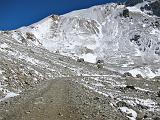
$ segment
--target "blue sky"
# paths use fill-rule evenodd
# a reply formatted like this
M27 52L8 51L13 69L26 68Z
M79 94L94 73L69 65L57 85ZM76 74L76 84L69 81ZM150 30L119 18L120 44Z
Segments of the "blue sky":
M79 9L86 8L90 7L94 5L103 4L110 2L121 2L125 0L0 0L0 30L9 30L18 28L22 26L26 26L36 22L52 14L58 14L58 15L67 13L68 12Z

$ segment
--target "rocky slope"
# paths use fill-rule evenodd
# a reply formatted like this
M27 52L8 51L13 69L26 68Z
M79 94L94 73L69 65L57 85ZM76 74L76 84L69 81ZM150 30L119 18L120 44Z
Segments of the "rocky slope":
M159 69L155 67L159 64L160 48L160 26L159 9L158 5L159 1L145 1L141 4L139 0L137 5L133 6L118 5L114 3L103 5L91 7L92 8L72 12L61 16L52 15L39 22L34 24L27 27L23 27L19 29L10 31L4 33L15 39L20 43L27 45L36 44L34 45L42 46L50 51L58 53L62 55L69 56L73 58L83 58L89 62L95 63L97 59L102 59L109 65L106 67L110 67L113 69L119 70L119 72L128 71L132 70L134 66L139 66L138 70L134 70L142 74L145 78L147 74L151 74L147 77L155 77L158 73ZM141 73L141 69L146 69L147 73ZM145 6L150 6L151 8L149 9Z
M121 119L120 115L127 119L159 119L160 103L160 78L157 76L160 76L160 29L159 6L159 0L155 1L145 1L141 3L141 1L132 4L126 3L126 5L112 3L104 5L95 6L87 9L75 11L61 16L56 15L52 15L35 24L10 31L0 31L0 98L2 109L0 110L1 114L0 119L6 119L14 114L15 118L18 117L13 112L15 108L17 111L17 104L22 103L19 108L26 106L34 106L36 97L31 91L40 97L48 96L43 103L48 105L48 99L55 95L50 94L55 88L51 89L44 85L49 85L54 80L59 80L68 79L74 85L68 89L72 91L69 97L76 108L78 113L83 113L80 118L89 120L98 119L107 119L109 115L113 117L109 119ZM5 102L9 98L19 95L20 97L11 102ZM26 109L34 110L31 108L27 108L20 112L20 116L23 117ZM90 109L97 112L94 114L86 112ZM118 116L115 118L111 115L113 112ZM46 91L41 91L41 87L43 90L43 83ZM75 61L79 58L84 58L84 63L82 59ZM101 63L95 64L98 59ZM31 98L33 103L27 101ZM61 82L65 85L69 82ZM127 71L131 73L122 74ZM23 94L24 90L28 91ZM13 109L9 110L12 105ZM41 92L43 96L39 96ZM88 109L84 109L85 105Z

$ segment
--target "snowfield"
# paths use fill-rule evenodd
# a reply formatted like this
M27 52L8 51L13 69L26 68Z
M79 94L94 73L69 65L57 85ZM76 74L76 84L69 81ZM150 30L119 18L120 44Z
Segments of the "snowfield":
M149 11L142 11L141 8L150 3L145 1L134 6L119 5L115 3L111 3L103 5L96 6L86 9L75 11L62 15L52 15L36 23L29 26L10 31L0 31L0 108L0 118L8 119L12 117L16 120L29 119L38 119L39 114L43 120L46 119L43 113L49 115L48 120L58 119L52 117L57 117L61 120L68 118L66 115L71 114L72 119L103 120L128 120L150 119L156 120L160 118L160 51L160 20L158 16L148 14ZM12 113L16 111L19 113ZM5 102L10 100L10 102Z
M156 72L158 68L146 66L139 66L145 64L155 64L159 63L159 55L160 51L159 47L160 38L158 25L157 27L152 27L153 21L159 20L155 17L150 17L146 12L141 11L140 7L148 3L149 2L144 2L131 7L126 7L123 5L119 5L112 3L100 6L96 6L86 9L76 11L60 16L52 15L35 24L12 31L11 32L11 37L15 39L19 42L30 45L34 44L38 46L42 46L52 52L58 53L62 55L71 57L74 59L83 58L86 62L95 63L98 59L102 59L110 66L109 64L119 65L122 64L127 65L128 71L135 75L134 73L139 73L144 77L148 77L152 78L160 74L151 72L152 70ZM131 62L135 66L144 67L145 71L149 72L150 75L147 75L140 70L138 70L142 68L135 69L129 68ZM126 8L130 13L130 17L126 18L120 16ZM127 72L120 68L119 72ZM151 71L147 71L151 69Z

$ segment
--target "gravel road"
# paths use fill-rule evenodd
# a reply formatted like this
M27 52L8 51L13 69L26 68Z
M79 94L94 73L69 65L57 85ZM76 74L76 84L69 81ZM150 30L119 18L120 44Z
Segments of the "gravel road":
M119 120L123 120L127 119L123 117L118 111L114 111L114 110L109 104L108 105L109 101L108 99L88 89L81 85L76 84L76 83L72 81L76 79L74 78L68 77L61 78L49 81L46 81L42 83L33 89L28 90L19 96L9 100L1 102L1 106L0 113L0 120L87 120L114 120L112 119Z

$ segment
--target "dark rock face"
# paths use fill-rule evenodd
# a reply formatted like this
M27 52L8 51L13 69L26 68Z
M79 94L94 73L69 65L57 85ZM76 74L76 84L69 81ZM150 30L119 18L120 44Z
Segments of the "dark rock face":
M130 10L126 9L124 10L123 11L123 15L125 18L129 17L129 11Z
M104 60L97 60L96 64L98 69L102 69L103 68Z
M133 35L135 36L131 39L130 40L131 42L135 42L138 46L141 46L141 44L139 40L140 39L140 35Z
M159 17L160 17L160 0L158 0L150 4L150 6L153 12L153 14Z
M34 34L28 32L26 33L27 39L35 40L36 38L34 35Z
M139 3L143 2L143 0L127 0L125 4L127 6L133 6Z
M104 62L104 60L97 60L96 64L103 64Z
M149 12L148 14L151 15L155 15L159 17L160 17L160 0L158 0L154 2L149 2L151 3L147 4L144 6L140 8L142 12L143 11L146 10L147 11L151 11L152 13Z
M156 47L155 50L155 54L160 55L160 48L158 47Z
M134 90L136 88L134 86L128 85L126 87L127 89L131 89Z
M158 97L160 97L160 91L157 93Z
M160 22L159 21L155 21L154 23L155 27L159 28L160 26Z
M158 0L154 2L148 1L151 3L144 5L146 6L144 6L140 8L142 12L143 11L145 10L148 11L152 11L152 13L147 13L150 15L155 15L159 17L160 17L160 0ZM145 0L127 0L125 4L127 6L133 6L139 3L141 3Z
M158 20L159 21L152 22L151 25L153 28L160 28L160 21Z
M127 103L123 101L120 101L115 104L119 107L128 107Z
M141 74L137 74L136 77L139 78L143 78Z
M150 11L148 10L152 10L151 6L146 4L144 7L144 9Z
M132 77L132 74L128 72L125 72L123 75L123 77Z
M97 68L100 69L104 68L103 67L103 64L97 64Z
M77 62L84 62L84 59L83 58L79 58L78 60L77 58Z
M135 36L131 39L130 40L131 42L134 41L136 42L136 40L137 42L140 37L140 35L133 35Z

